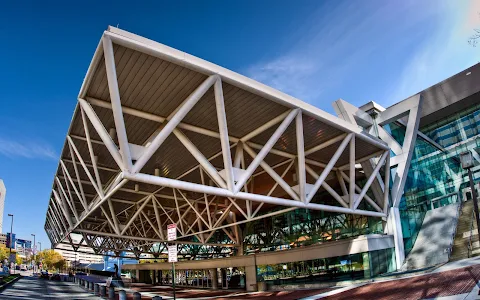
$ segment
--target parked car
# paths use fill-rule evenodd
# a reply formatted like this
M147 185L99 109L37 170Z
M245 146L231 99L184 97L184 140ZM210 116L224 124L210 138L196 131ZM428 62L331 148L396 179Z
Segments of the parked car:
M44 271L46 270L42 271L41 272L40 278L49 279L49 275L48 271Z

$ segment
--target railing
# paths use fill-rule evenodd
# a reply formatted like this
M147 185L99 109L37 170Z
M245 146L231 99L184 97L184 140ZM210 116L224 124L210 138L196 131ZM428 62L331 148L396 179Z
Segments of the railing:
M449 249L448 252L448 259L450 259L453 250L453 246L457 232L458 228L458 224L462 211L463 201L461 201L460 194L459 192L457 198L459 200L459 204L457 209L456 218L456 223L454 226L454 231L453 231Z
M467 257L470 257L470 255L473 249L472 244L472 238L473 234L472 233L473 229L474 219L475 210L472 211L470 226L469 233L469 241L467 249Z

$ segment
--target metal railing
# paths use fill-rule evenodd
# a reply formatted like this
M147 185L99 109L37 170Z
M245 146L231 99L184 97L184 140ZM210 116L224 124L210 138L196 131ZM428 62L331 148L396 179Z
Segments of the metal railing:
M472 243L472 239L473 233L472 235L473 230L474 218L475 210L472 211L470 226L469 233L469 240L467 248L467 257L470 257L471 252L473 251Z
M460 195L458 192L457 200L459 200L459 204L457 209L456 218L456 224L454 225L454 229L452 235L450 245L448 251L448 259L450 259L453 249L455 238L457 233L460 216L462 212L463 201L461 201L460 196Z

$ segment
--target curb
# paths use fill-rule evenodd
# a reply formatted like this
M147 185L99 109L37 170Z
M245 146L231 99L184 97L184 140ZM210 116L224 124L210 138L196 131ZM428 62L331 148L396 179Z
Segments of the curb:
M17 281L22 278L24 277L20 275L20 276L17 277L11 281L7 283L5 283L1 285L0 286L0 292L4 290L4 289Z

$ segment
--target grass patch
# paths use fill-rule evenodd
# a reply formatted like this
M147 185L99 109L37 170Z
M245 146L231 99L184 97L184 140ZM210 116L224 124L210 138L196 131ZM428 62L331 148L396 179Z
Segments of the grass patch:
M3 283L5 284L10 282L16 278L20 276L21 275L15 274L11 274L13 275L10 275L6 277L3 278Z

